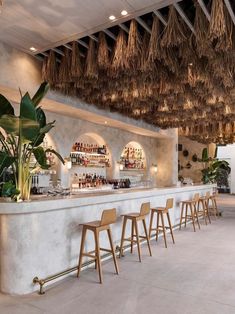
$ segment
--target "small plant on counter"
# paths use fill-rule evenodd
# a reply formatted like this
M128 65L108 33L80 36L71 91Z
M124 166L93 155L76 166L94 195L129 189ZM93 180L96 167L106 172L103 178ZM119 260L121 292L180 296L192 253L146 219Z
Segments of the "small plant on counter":
M0 177L6 168L11 168L12 173L13 172L16 190L19 190L19 195L17 196L17 200L29 200L31 187L32 175L40 169L47 169L51 167L47 163L47 153L51 153L56 155L63 164L64 162L63 158L54 150L49 148L45 149L41 145L46 134L54 127L55 121L47 123L45 113L39 105L49 88L48 83L44 82L41 85L35 95L31 98L28 92L23 96L21 94L20 108L20 112L19 116L16 116L12 105L4 96L0 94L0 127L4 130L0 130L0 142L1 146L0 157ZM34 155L36 162L32 165L30 162Z
M5 182L1 184L0 193L1 193L1 197L7 198L16 199L17 197L20 193L21 192L17 189L16 188L15 184L11 181L7 181L9 182Z

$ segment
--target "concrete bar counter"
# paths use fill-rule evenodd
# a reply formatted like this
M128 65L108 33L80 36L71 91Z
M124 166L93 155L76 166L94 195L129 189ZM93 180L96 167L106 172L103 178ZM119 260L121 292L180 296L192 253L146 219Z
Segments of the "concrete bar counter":
M189 199L197 192L203 195L208 191L212 192L214 185L196 185L189 186L162 188L157 188L127 189L86 193L81 193L62 198L44 197L27 202L17 203L1 203L0 209L0 290L5 293L12 294L26 294L37 290L39 287L33 284L33 278L36 276L43 278L77 265L80 245L81 228L79 224L90 221L100 219L103 209L117 208L118 222L112 226L114 244L119 246L120 242L122 221L119 215L129 212L139 210L142 202L146 202L150 201L152 207L165 205L166 198L174 197L174 209L170 211L171 220L173 225L177 227L180 217L180 201ZM86 250L94 249L91 246L92 235L88 233L86 245ZM101 245L109 247L106 237L101 235Z

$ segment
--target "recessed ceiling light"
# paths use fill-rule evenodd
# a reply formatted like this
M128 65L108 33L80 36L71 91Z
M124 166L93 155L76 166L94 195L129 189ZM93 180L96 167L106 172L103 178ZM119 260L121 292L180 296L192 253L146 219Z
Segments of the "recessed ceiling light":
M128 14L129 13L125 10L122 10L121 13L122 16L124 16Z
M34 47L30 47L30 49L32 52L36 52L38 50Z
M110 20L115 20L117 18L113 15L112 15L110 16L109 17Z
M106 124L109 122L105 121L103 122Z

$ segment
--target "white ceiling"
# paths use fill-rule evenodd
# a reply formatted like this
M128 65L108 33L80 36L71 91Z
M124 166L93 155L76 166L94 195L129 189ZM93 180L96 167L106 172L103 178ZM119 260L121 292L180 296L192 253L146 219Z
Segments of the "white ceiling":
M179 0L172 0L63 0L5 0L3 6L0 16L0 40L18 49L29 52L29 47L36 47L39 52L66 42L79 38L110 26L113 24L118 24L132 17L140 15L162 7ZM120 18L120 12L124 9L128 11L129 16L124 18ZM110 22L108 18L112 14L119 18L118 21Z

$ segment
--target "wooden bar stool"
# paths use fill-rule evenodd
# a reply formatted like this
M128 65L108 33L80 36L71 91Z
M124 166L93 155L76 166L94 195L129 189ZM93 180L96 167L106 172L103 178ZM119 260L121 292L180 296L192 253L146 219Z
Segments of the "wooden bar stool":
M205 196L201 196L198 201L197 211L198 217L203 217L205 221L206 226L207 224L207 218L210 224L211 222L210 216L208 208L209 202L210 192L206 192L206 194Z
M214 215L215 219L220 215L218 210L216 198L218 194L218 192L213 192L213 194L211 194L208 200L208 205L207 203L209 213L210 215L210 213Z
M164 232L163 233L165 245L166 249L167 247L166 234L166 230L169 229L170 231L173 243L175 244L172 227L170 219L169 210L169 209L173 208L173 204L174 200L173 198L169 198L171 199L167 199L165 207L162 207L152 208L151 211L150 225L149 232L149 237L151 237L151 232L154 230L156 230L156 242L158 239L159 230L160 231ZM157 214L157 224L156 228L152 228L154 215L156 212ZM165 213L168 221L168 226L165 226L164 221L164 215ZM161 225L159 224L160 220L160 216L161 218Z
M192 200L188 200L184 201L181 202L181 213L179 230L181 230L181 227L184 222L185 228L188 221L192 221L194 232L196 232L195 221L195 219L199 229L200 229L199 216L198 217L197 205L199 201L200 195L199 197L199 193L196 193L193 198ZM188 213L188 210L190 210L190 213ZM184 212L185 210L185 214Z
M81 270L82 264L82 256L86 256L95 260L95 267L98 268L99 276L100 283L102 283L102 275L101 262L100 251L112 253L113 258L116 272L118 274L119 272L114 248L112 240L110 225L116 222L116 209L111 209L107 210L103 210L101 220L89 222L84 224L81 224L83 228L82 231L82 235L80 251L78 266L77 277L79 276ZM91 230L94 234L95 244L95 250L85 253L84 252L85 239L87 230ZM111 249L100 248L99 241L99 233L105 230L107 231Z
M131 242L131 253L133 253L133 243L136 243L138 248L138 254L140 263L141 261L141 255L140 244L141 240L139 239L146 240L147 240L147 243L149 251L150 256L152 256L150 245L149 236L147 230L145 218L145 216L149 214L150 210L150 204L148 201L147 203L143 203L141 206L140 212L130 213L121 216L125 217L124 218L123 223L121 240L120 249L120 257L123 256L123 247L124 241L128 241ZM125 232L127 220L131 220L131 237L129 238L125 238ZM146 236L141 236L139 235L138 226L138 221L142 221L144 229L145 235Z

